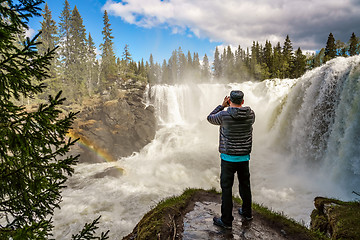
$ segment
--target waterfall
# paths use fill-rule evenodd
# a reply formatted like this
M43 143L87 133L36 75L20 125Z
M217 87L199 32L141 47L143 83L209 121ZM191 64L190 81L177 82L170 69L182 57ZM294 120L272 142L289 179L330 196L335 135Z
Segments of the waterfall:
M309 224L314 197L319 196L335 197L346 200L351 199L351 191L358 190L360 170L360 84L360 56L348 58L337 58L318 68L308 72L300 79L274 79L261 82L250 82L227 84L205 84L155 85L148 88L146 104L154 106L159 126L154 140L139 152L113 163L79 164L74 175L69 182L69 187L63 191L62 209L55 212L54 219L55 228L53 236L57 239L67 239L83 226L84 222L89 222L102 214L100 229L110 229L110 237L118 239L130 232L143 215L165 197L181 194L185 188L220 189L219 183L220 163L218 148L218 126L211 125L206 120L207 115L234 89L240 89L245 93L244 102L255 111L256 119L254 126L254 141L250 164L252 192L254 201L297 220ZM104 171L113 165L124 169L124 175L117 177L107 176L101 179L93 178L95 174ZM238 191L235 183L233 194L238 196Z
M314 174L319 174L324 179L331 181L348 192L357 189L360 183L360 137L360 63L360 57L338 58L321 67L309 72L302 77L288 94L286 103L278 117L277 124L272 131L278 135L274 144L290 154L290 159L294 165L301 165L306 172L312 170Z

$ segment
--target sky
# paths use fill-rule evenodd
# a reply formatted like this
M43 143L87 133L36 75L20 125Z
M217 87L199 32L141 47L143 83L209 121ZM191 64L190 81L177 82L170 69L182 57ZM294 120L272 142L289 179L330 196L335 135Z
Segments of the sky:
M287 34L290 38L295 51L299 47L304 51L317 51L326 46L326 41L331 31L336 39L347 43L353 31L358 36L360 36L360 0L354 0L126 0L68 0L71 10L76 6L83 20L87 33L90 33L100 53L99 46L103 41L102 36L104 10L108 12L114 43L115 54L121 58L126 43L135 61L148 61L151 53L155 61L161 64L164 59L169 60L172 52L180 47L185 54L189 51L198 53L201 61L205 53L212 60L216 45L220 48L230 45L234 50L240 45L243 49L250 48L254 40L262 44L267 40L274 45L280 42L282 47ZM48 0L47 3L52 14L52 18L58 23L60 14L64 7L64 0ZM29 35L33 34L41 28L42 17L32 18L29 24Z

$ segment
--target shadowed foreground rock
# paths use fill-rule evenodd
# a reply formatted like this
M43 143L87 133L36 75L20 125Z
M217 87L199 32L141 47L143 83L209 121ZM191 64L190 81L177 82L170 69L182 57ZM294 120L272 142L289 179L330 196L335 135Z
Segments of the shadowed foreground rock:
M261 240L287 239L285 230L279 231L270 227L258 217L258 213L254 215L255 218L251 221L246 221L240 217L235 208L233 210L233 216L235 217L232 230L225 230L220 227L213 225L213 216L220 216L221 203L211 202L196 202L194 209L185 215L184 220L183 240L204 239L211 239L215 240L228 239L263 239Z
M182 195L165 200L161 202L153 209L146 214L135 227L132 233L122 239L124 240L139 239L178 239L195 240L202 239L206 240L239 239L274 239L311 240L326 239L328 238L311 231L305 227L279 214L273 212L263 207L253 203L253 221L245 221L237 212L240 203L239 199L234 199L234 210L233 214L235 218L232 230L225 230L217 226L213 225L213 216L220 216L220 194L213 191L208 191L196 189L188 189Z

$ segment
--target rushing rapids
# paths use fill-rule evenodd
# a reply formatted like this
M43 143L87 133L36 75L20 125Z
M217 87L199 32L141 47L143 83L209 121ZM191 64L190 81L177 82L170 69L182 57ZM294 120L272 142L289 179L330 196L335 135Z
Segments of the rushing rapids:
M63 201L61 210L56 211L54 218L55 227L54 234L55 239L67 239L86 223L102 214L100 229L110 229L110 236L116 240L130 232L143 215L160 200L166 197L179 194L186 188L219 188L219 174L220 162L217 150L218 138L218 128L206 122L206 116L233 89L241 89L245 94L245 105L250 105L257 115L254 127L254 143L250 161L253 200L277 211L282 211L291 218L308 223L313 204L314 197L320 195L348 200L355 197L350 192L359 190L360 178L360 71L360 56L349 58L337 58L297 79L276 79L259 82L246 82L237 84L157 85L149 87L145 99L147 104L151 104L155 107L159 126L154 140L139 152L113 163L83 164L77 165L75 175L70 179L68 188L63 191ZM124 174L117 177L110 176L95 179L94 175L114 166L124 168ZM238 196L238 192L234 186L234 193Z

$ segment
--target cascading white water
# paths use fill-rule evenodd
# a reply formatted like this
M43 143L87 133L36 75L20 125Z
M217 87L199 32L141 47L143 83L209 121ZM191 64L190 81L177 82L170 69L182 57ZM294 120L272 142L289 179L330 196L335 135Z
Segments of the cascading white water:
M304 75L287 96L287 101L278 117L278 121L272 132L277 136L277 141L273 141L273 143L290 154L291 164L302 167L302 171L310 171L325 181L336 181L335 186L349 192L357 189L360 183L360 150L359 146L360 140L360 63L360 57L338 58L321 67Z
M347 200L359 182L360 168L360 126L359 122L360 116L360 57L335 59L324 66L309 72L300 79L269 80L262 82L247 82L239 84L192 84L171 86L159 85L153 86L149 89L147 103L154 105L159 124L159 128L153 141L138 153L130 157L121 159L115 163L81 164L77 166L75 175L70 179L69 186L63 193L64 200L60 211L56 211L54 218L56 239L67 239L86 223L102 214L100 229L110 229L111 239L120 239L131 231L142 216L163 198L179 194L186 188L219 188L220 161L218 150L218 127L207 123L206 116L234 89L242 89L245 94L245 105L249 105L256 113L253 150L250 162L253 200L274 210L283 212L294 219L308 223L313 204L313 198L319 195L340 198ZM92 177L97 173L102 172L113 165L125 169L125 173L119 177L106 177L99 179ZM238 196L238 192L234 186L234 194Z

